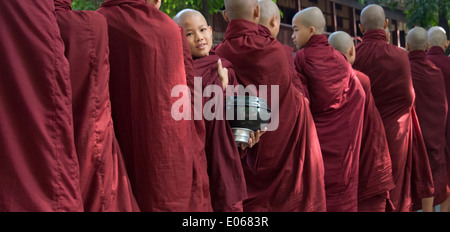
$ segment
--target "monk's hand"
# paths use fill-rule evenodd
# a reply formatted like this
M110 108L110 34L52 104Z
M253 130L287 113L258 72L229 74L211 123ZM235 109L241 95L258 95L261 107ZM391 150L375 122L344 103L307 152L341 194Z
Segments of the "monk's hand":
M251 148L259 142L262 135L264 135L266 132L267 128L266 127L263 131L257 130L256 133L252 132L250 132L250 137L248 141L248 144L241 143L241 150L245 150L247 148Z
M218 74L220 79L222 83L223 90L225 90L227 86L229 81L228 78L228 72L227 68L223 68L222 63L220 58L217 63L218 63Z

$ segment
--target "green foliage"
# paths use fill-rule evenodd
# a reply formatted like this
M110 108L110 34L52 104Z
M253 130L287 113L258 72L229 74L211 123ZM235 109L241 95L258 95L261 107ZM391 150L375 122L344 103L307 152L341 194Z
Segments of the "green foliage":
M161 0L162 2L160 10L168 15L172 18L180 11L187 8L191 8L202 12L203 4L203 0ZM97 10L104 1L105 0L72 0L72 8L75 10ZM224 8L224 0L207 0L208 6L209 14L213 14ZM278 0L274 0L275 3Z
M180 11L187 8L195 9L196 10L201 11L203 7L203 1L199 0L162 0L162 2L160 10L167 14L172 18ZM208 3L209 13L212 14L216 13L217 11L222 9L224 5L224 1L222 0L208 0Z
M71 5L73 10L90 10L94 11L97 10L104 1L105 0L72 0L72 4Z

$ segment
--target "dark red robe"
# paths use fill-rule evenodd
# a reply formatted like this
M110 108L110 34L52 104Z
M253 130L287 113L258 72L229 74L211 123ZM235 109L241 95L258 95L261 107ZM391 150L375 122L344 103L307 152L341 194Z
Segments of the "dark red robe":
M109 59L108 36L106 19L98 13L91 11L71 11L71 0L54 0L58 23L65 46L65 54L69 61L72 92L75 143L80 167L80 179L81 189L85 211L93 212L104 211L138 211L139 209L132 191L120 148L116 139L111 114L111 107L109 95Z
M386 43L386 31L379 29L367 31L364 35L363 40L356 48L356 59L354 64L354 68L363 72L370 78L372 90L372 94L384 125L391 158L393 177L396 187L390 191L390 196L396 211L410 211L412 208L412 198L419 199L432 196L434 191L430 168L428 164L428 159L416 115L413 106L415 96L412 83L410 67L407 53L398 47Z
M282 44L272 37L259 34L258 25L243 19L236 19L229 23L226 32L224 41L215 48L216 54L229 60L233 65L238 80L243 86L254 85L266 85L268 102L272 110L276 108L276 101L272 106L272 86L279 86L279 96L274 94L273 98L278 97L279 107L279 112L272 111L272 121L278 119L279 123L276 130L266 132L255 147L247 151L246 159L243 163L247 186L248 199L244 201L244 211L326 211L323 163L315 126L307 103L292 83L292 77L285 51Z
M395 187L392 175L392 168L388 145L382 120L379 113L372 95L370 80L364 73L354 70L366 94L363 130L362 134L359 164L358 201L358 211L371 212L375 211L380 212L384 212L391 204L387 193Z
M74 142L73 129L71 86L69 76L69 65L64 55L64 46L55 16L53 0L36 1L32 0L17 0L13 1L0 1L0 74L0 190L0 211L82 211L83 207L79 182L80 174Z
M448 106L450 109L450 57L446 56L444 50L440 47L434 46L429 49L427 54L427 58L435 64L439 68L440 68L443 74L446 88L446 93ZM447 176L447 197L450 197L450 113L447 117L446 134L446 154Z
M204 149L198 146L199 138L195 130L194 120L175 120L172 114L172 105L181 102L183 106L190 106L190 102L177 93L180 97L171 97L173 87L178 86L187 91L186 71L183 59L183 48L180 28L166 15L144 0L106 0L98 11L106 17L108 25L110 50L111 76L110 87L112 111L117 137L125 159L132 187L141 211L210 211L211 207ZM187 109L178 109L181 113Z
M327 199L327 212L342 212L357 211L358 193L358 174L364 111L365 93L350 64L343 55L329 44L326 35L315 35L310 38L304 49L298 51L295 58L296 70L305 77L309 95L311 111L315 122L323 156L325 171L325 183Z
M426 52L422 50L408 52L409 57L413 84L416 96L415 106L421 129L426 147L432 173L435 191L434 196L434 204L436 205L441 203L447 199L447 169L445 152L446 144L446 131L448 107L445 86L444 78L440 69L436 67L433 63L426 58ZM421 208L419 204L417 208Z
M294 48L291 47L283 44L287 57L291 74L292 76L292 81L294 85L301 93L304 97L308 97L305 93L304 88L301 81L303 78L300 73L299 74L295 68L294 59ZM269 37L272 36L270 30L266 27L260 24L259 26L258 24L259 32L261 35Z
M233 133L229 124L226 120L225 105L223 104L222 112L223 118L222 120L215 118L211 120L204 118L206 131L205 142L205 149L208 162L208 171L210 183L211 200L214 211L219 212L242 211L242 201L247 198L247 193L244 175L239 152L234 139ZM202 93L206 93L205 88L212 85L222 88L222 83L218 75L218 68L217 61L221 58L223 67L228 69L228 77L229 81L228 85L233 86L238 85L232 65L229 61L211 53L209 56L194 59L195 77L201 77L202 89ZM212 100L216 95L212 93L211 97L203 96L203 107L208 102ZM225 96L225 91L220 98L222 101ZM212 101L218 106L220 104L216 101ZM218 102L219 98L215 98Z

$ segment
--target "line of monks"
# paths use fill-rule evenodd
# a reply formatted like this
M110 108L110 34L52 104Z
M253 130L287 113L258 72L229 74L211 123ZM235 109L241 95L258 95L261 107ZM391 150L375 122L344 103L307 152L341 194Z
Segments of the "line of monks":
M355 48L353 40L346 32L336 32L327 37L325 18L320 8L312 7L299 11L293 19L293 40L298 50L293 57L294 50L276 40L280 25L280 11L272 0L225 0L224 18L229 23L223 40L217 47L212 47L212 30L201 13L191 9L182 10L172 19L160 11L161 0L106 0L96 12L71 10L71 0L17 0L0 2L0 211L130 211L233 212L251 211L406 212L415 210L432 211L437 204L442 211L450 211L450 121L448 111L450 92L450 58L443 55L448 46L445 31L437 26L427 30L417 27L408 32L406 51L387 42L387 22L382 6L369 5L361 13L362 42ZM202 77L202 90L211 85L222 86L224 91L201 97L203 104L215 99L215 94L225 96L227 86L279 86L278 102L270 102L272 92L268 87L267 100L272 109L276 103L279 110L274 116L279 122L277 130L253 132L247 146L236 146L231 128L226 120L175 120L171 115L175 103L185 106L194 105L195 94L194 77ZM184 86L189 98L173 97L173 86Z

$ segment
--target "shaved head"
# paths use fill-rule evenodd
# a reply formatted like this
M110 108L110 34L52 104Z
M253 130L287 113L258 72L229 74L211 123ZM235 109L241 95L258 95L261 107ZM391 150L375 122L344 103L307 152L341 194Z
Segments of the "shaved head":
M445 51L445 48L447 44L447 38L445 29L439 26L434 26L436 27L431 27L428 31L428 42L429 42L431 47L433 46L437 46L442 47Z
M354 43L352 37L347 33L342 31L338 31L331 34L328 39L329 43L337 50L344 54L348 52L354 45Z
M344 56L346 56L348 61L353 65L354 61L355 61L356 53L354 45L353 38L347 33L342 31L338 31L331 34L328 39L329 43L337 50L341 52Z
M424 28L420 27L415 27L409 31L406 38L406 42L409 47L409 51L422 50L426 50L428 42L428 39L427 32Z
M268 28L271 33L272 36L276 38L278 34L280 29L281 19L280 11L278 7L274 1L272 0L259 0L258 2L260 6L260 18L259 23L267 28Z
M277 16L278 20L281 20L281 17L279 9L275 2L272 0L259 0L258 2L260 6L260 21L259 23L263 25L267 25L271 19L275 16Z
M225 9L225 13L228 20L240 19L244 19L255 22L255 23L259 23L259 9L258 0L224 0ZM254 17L255 9L258 8L258 16L257 21Z
M316 34L321 34L325 33L326 23L325 18L321 10L317 7L309 7L299 12L295 15L293 20L294 24L299 23L305 26L306 27L314 27L316 30Z
M178 26L183 27L183 22L185 22L187 18L192 17L198 17L206 22L206 20L202 14L198 11L193 9L185 9L177 13L177 14L174 18L175 23L179 24L178 25Z
M385 29L385 23L386 19L384 9L380 6L375 4L371 4L364 8L360 15L361 24L364 28L365 32L366 31L374 29Z

